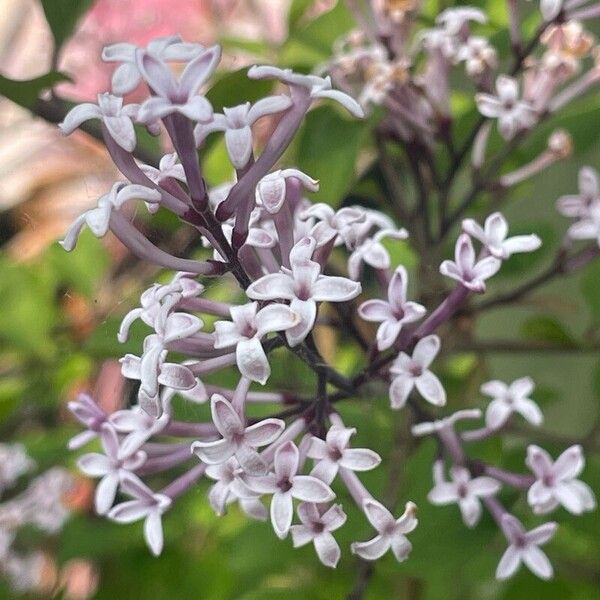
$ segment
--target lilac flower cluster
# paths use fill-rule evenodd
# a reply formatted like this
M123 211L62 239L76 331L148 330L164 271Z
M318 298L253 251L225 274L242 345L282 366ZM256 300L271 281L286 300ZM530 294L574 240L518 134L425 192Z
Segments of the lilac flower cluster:
M546 28L547 53L539 64L529 65L522 99L515 78L499 74L493 94L497 54L485 39L471 35L471 25L487 20L480 10L468 7L443 11L432 30L420 32L415 52L425 54L424 70L415 76L407 71L417 55L408 53L406 21L387 7L369 15L364 33L370 42L347 40L328 69L343 91L333 89L330 76L305 75L268 66L251 67L249 79L273 79L288 92L214 112L204 92L220 58L220 48L184 43L178 36L153 41L146 49L119 43L104 49L104 60L117 63L112 92L98 96L98 103L75 107L60 126L68 134L87 119L99 119L107 149L124 178L73 224L61 244L72 251L85 224L98 238L110 231L141 260L175 271L169 283L156 283L142 293L139 306L124 316L118 338L126 342L131 325L139 319L149 329L139 353L121 357L123 377L138 382L136 406L108 414L86 394L69 406L86 430L70 441L74 450L97 438L103 450L82 455L77 463L85 474L99 479L95 499L97 513L121 524L144 520L144 537L153 554L161 554L163 543L162 516L204 476L213 481L207 497L216 514L222 516L233 502L252 519L269 520L276 535L298 547L312 543L322 564L335 568L342 554L334 534L348 520L338 498L349 495L376 531L371 540L354 542L349 550L365 560L376 560L390 550L399 562L408 558L412 546L406 536L417 526L416 505L409 500L398 519L364 486L358 474L378 467L382 460L375 451L350 445L357 429L344 423L335 403L357 395L365 383L378 379L387 385L392 410L410 406L420 418L413 435L435 434L442 448L451 479L446 480L446 462L436 461L430 501L435 504L457 503L467 527L479 522L483 502L511 544L498 566L497 578L510 577L522 561L540 577L549 577L553 570L538 546L551 538L557 526L552 522L528 532L495 498L504 483L527 491L535 514L550 512L560 504L576 515L595 506L593 494L577 477L584 466L580 447L569 448L555 463L543 449L530 445L526 459L533 476L509 473L466 457L464 443L497 435L516 412L537 427L543 416L530 396L534 384L526 377L511 383L487 382L481 392L492 397L483 429L458 434L453 427L457 420L481 418L480 411L464 411L430 422L419 398L438 408L446 404L447 392L432 368L443 344L437 329L451 319L471 296L485 293L488 282L514 253L535 252L542 243L536 234L509 236L509 226L500 211L489 215L482 225L470 218L463 220L453 256L435 269L454 286L435 308L410 300L408 270L394 263L389 249L409 235L383 212L352 205L335 210L325 203L311 203L304 195L317 190L320 183L298 169L278 164L313 103L332 100L357 118L371 102L385 105L384 128L408 144L432 146L449 114L450 67L463 61L477 88L476 104L484 117L497 119L500 135L511 140L566 103L573 90L557 88L576 73L587 35L569 21ZM312 333L325 318L325 302L335 311L378 324L373 341L366 341L358 330L355 337L367 351L367 366L350 378L324 361ZM130 221L125 204L142 199L151 215L161 208L177 215L214 254L203 261L174 256L156 246ZM306 363L315 375L315 394L307 399L287 392L251 389L270 382L272 352L281 346ZM581 195L560 200L563 213L581 220L569 230L572 238L598 238L590 229L599 202L597 178L584 171ZM205 139L215 133L223 135L235 181L209 190L197 155L203 156ZM135 159L136 126L167 134L174 150L153 167ZM500 188L513 185L569 153L570 140L564 132L554 132L546 155L499 181ZM238 282L241 294L227 303L208 298L205 285L209 278ZM205 422L179 421L179 401L208 405L211 418ZM252 127L257 120L277 114L277 122L259 154ZM383 298L364 298L356 305L365 271L376 272ZM491 129L488 122L475 142L474 166L481 167ZM146 84L150 97L138 105L125 105L122 95ZM228 370L237 374L234 390L210 383L213 374ZM356 102L348 80L358 70L368 76ZM251 408L257 403L275 406L272 416L257 419ZM151 486L155 475L178 474L158 490ZM169 63L184 63L178 77Z
M27 553L20 549L14 543L20 528L31 526L48 534L53 534L60 530L71 513L65 503L65 497L74 485L74 478L65 470L58 467L50 469L31 479L25 489L7 498L7 492L18 485L20 479L34 470L35 464L27 454L24 447L19 444L0 444L0 495L2 499L0 506L0 574L7 579L15 592L22 594L39 592L44 586L44 572L47 561L45 554L41 549L31 550Z

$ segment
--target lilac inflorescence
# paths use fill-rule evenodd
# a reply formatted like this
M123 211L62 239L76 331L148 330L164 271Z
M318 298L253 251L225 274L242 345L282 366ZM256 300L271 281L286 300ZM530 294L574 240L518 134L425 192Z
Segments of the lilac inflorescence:
M363 484L358 474L378 467L382 458L371 449L350 446L356 428L344 424L333 400L351 397L373 373L387 382L392 410L412 405L418 415L428 415L419 398L438 408L446 404L447 393L433 367L443 345L436 329L451 318L470 295L485 293L488 282L513 253L537 251L542 241L534 234L508 237L508 224L500 212L491 213L483 225L465 218L455 246L454 260L443 260L438 270L455 287L434 310L410 300L408 269L394 264L390 249L409 234L384 213L360 206L338 208L308 200L305 194L319 190L319 182L297 168L278 164L314 102L333 101L357 118L372 104L383 104L398 137L431 145L437 120L449 113L449 69L462 62L477 87L476 103L482 115L497 120L500 135L510 140L535 125L544 111L555 110L557 87L577 72L575 51L568 66L565 47L583 32L554 30L544 64L552 64L553 80L542 65L532 66L523 86L512 76L496 74L496 52L486 40L471 35L472 26L487 19L479 9L465 7L443 12L410 52L401 51L394 60L384 48L358 39L344 41L329 68L332 77L300 74L268 66L251 67L249 79L275 79L287 92L215 111L203 91L218 65L221 49L183 42L178 36L156 40L144 48L119 43L104 49L103 59L116 65L112 93L98 95L98 103L74 107L60 127L68 134L87 119L99 119L107 149L124 178L72 225L61 245L73 251L84 225L98 238L110 231L141 260L175 271L171 282L151 285L124 319L117 338L124 343L134 322L140 320L149 330L138 353L121 357L122 376L138 383L136 405L109 415L85 394L69 407L86 429L69 442L72 450L99 439L103 451L84 454L77 463L86 475L99 478L95 499L97 512L120 524L143 520L145 541L156 556L163 550L163 516L176 505L176 499L205 477L212 481L207 500L219 517L235 502L251 519L268 520L279 539L290 535L295 548L312 543L322 564L335 568L342 552L333 534L348 520L338 497L342 486L376 531L372 539L352 543L351 552L366 560L376 560L390 550L399 562L408 558L412 545L406 536L417 526L416 505L408 500L403 514L396 518ZM528 500L537 515L562 505L577 515L596 506L593 494L577 477L584 465L580 447L569 449L555 462L538 446L528 447L527 462L534 476L506 472L467 458L464 444L498 434L517 413L535 426L542 422L541 411L530 397L534 383L526 376L509 385L491 380L481 388L491 399L482 428L457 434L455 423L462 419L481 419L481 410L466 410L432 421L422 417L412 430L415 436L435 434L445 453L433 466L435 484L428 497L433 504L457 503L466 526L475 527L486 507L510 542L496 573L500 580L513 574L522 562L541 577L549 577L553 570L538 546L551 538L557 526L551 522L528 532L495 498L504 484L528 491ZM323 359L312 336L327 303L378 324L374 340L367 342L372 365L351 379L335 371ZM213 258L201 261L174 256L157 247L132 223L125 208L130 200L142 200L151 215L162 207L195 229ZM317 387L315 398L290 397L289 392L252 390L252 385L269 383L273 350L281 346L293 352L315 372ZM580 176L580 195L561 198L558 210L578 220L569 231L570 238L600 240L598 178L590 168ZM209 134L222 134L235 181L209 190L198 157ZM136 160L136 126L167 135L174 149L155 166ZM563 155L569 140L554 138L547 154L521 172L506 176L499 185L512 185ZM208 299L205 286L211 277L238 282L243 297L239 303ZM211 419L205 422L179 421L174 408L174 398L210 407ZM382 298L365 299L355 306L365 269L377 272ZM252 129L257 120L277 115L277 124L258 155ZM239 374L233 390L209 383L211 375L225 370ZM142 104L125 104L122 96L145 82L150 95ZM268 419L251 416L256 402L280 406ZM373 15L382 31L402 21L396 13ZM484 160L489 126L476 142L475 167ZM421 52L425 57L425 69L412 79L407 69ZM178 473L158 491L150 487L153 475ZM364 76L362 89L353 89L349 75L359 70ZM399 28L388 43L401 45ZM183 62L179 77L169 66Z

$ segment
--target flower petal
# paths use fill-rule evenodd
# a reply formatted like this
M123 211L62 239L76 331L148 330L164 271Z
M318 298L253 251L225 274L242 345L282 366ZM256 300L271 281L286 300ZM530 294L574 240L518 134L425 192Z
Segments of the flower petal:
M383 556L391 546L391 542L388 538L381 535L378 535L370 541L364 542L355 542L351 544L351 552L366 560L377 560Z
M496 571L496 579L503 580L509 578L517 571L521 562L521 557L519 552L515 546L510 545L501 558Z
M280 539L284 539L286 537L291 525L293 516L293 505L291 493L276 492L272 498L270 510L272 524L276 534Z
M335 568L341 556L341 551L337 543L331 533L325 531L314 538L314 547L321 562L326 566L331 568Z
M335 498L335 495L329 486L319 479L312 476L296 475L293 479L291 494L296 498L304 502L327 502Z
M415 383L417 389L424 399L436 406L444 406L446 403L446 393L439 379L430 371L428 370L423 372L420 377L416 378Z

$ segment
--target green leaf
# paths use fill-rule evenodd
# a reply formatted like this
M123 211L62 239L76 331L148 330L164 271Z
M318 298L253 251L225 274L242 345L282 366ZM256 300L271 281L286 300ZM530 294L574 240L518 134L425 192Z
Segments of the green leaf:
M273 81L267 80L250 80L247 76L247 67L234 72L228 73L219 79L206 95L207 98L211 103L215 111L220 112L225 105L229 107L248 102L254 102L269 94L273 87Z
M590 311L592 318L595 322L600 322L600 287L599 283L600 279L600 261L593 261L586 269L581 281L581 291Z
M93 0L41 0L43 10L55 41L55 55L59 51L62 45L70 36L78 20L87 10L92 4Z
M298 152L298 167L312 177L320 180L320 191L313 196L316 200L325 201L337 207L355 180L355 167L359 151L369 132L368 124L364 121L352 121L341 116L337 110L330 106L322 106L310 112L307 116L299 137Z
M13 80L0 75L0 94L19 105L25 108L31 108L36 102L42 92L54 86L55 84L70 79L65 75L58 72L50 72L42 76L28 80Z
M554 318L546 316L538 316L528 319L523 325L521 330L524 337L537 341L550 343L563 347L576 347L577 343L565 327Z

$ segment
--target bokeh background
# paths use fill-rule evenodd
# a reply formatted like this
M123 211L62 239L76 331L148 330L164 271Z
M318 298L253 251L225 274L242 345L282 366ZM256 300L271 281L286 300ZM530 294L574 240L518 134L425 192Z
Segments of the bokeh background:
M110 236L101 241L84 232L76 251L68 256L56 243L72 219L94 203L118 176L99 143L82 133L65 139L57 129L6 98L0 98L0 442L22 442L41 471L59 463L77 472L65 444L78 429L65 408L80 390L92 390L108 411L122 406L129 396L114 359L138 347L144 331L139 327L125 349L115 341L120 319L146 286L162 274L132 257ZM35 595L74 598L196 598L210 600L330 599L347 597L361 568L347 550L336 572L319 565L311 546L293 551L290 540L280 542L268 526L249 521L236 511L216 519L206 501L207 482L186 495L164 519L166 546L161 558L152 558L142 539L141 524L118 526L93 516L91 483L81 478L67 500L73 513L62 532L50 537L28 530L17 543L42 548L49 561ZM144 44L154 37L176 33L191 41L223 43L224 57L218 85L211 98L216 107L258 97L270 90L263 83L246 81L241 68L261 61L308 71L326 62L336 39L354 26L343 2L301 0L109 0L54 3L79 11L63 33L64 42L55 56L55 40L39 0L0 0L0 73L12 79L33 79L56 67L73 79L56 87L57 95L74 101L89 100L108 87L110 71L99 59L101 47L116 40ZM478 345L457 341L447 347L441 370L449 393L449 411L468 406L484 406L477 389L483 380L494 377L508 381L529 374L537 381L535 396L547 418L542 432L515 425L504 438L483 444L474 450L488 460L522 472L526 443L537 442L555 455L573 443L583 443L589 460L583 478L600 494L600 266L597 262L575 276L547 285L515 306L492 311L476 324L465 318L464 330L476 328ZM364 478L373 491L396 490L401 501L412 499L419 505L420 526L411 537L414 547L410 560L398 566L390 555L377 564L364 597L374 599L589 599L600 598L600 521L596 512L578 518L559 510L560 532L546 549L558 573L553 583L543 583L524 570L506 584L492 578L505 543L489 516L472 532L463 527L455 507L434 508L426 504L434 442L410 440L406 415L390 412L384 390L373 388L367 402L351 401L343 411L361 422L357 445L372 447L384 457L384 466ZM539 233L545 248L534 256L511 261L490 287L500 292L546 267L568 224L553 210L556 197L577 190L577 171L582 164L600 167L600 97L597 92L581 99L532 138L513 162L520 164L542 147L551 128L564 125L572 132L576 148L572 157L515 189L504 212L517 229ZM351 195L352 184L371 157L370 121L358 124L346 120L328 106L313 110L285 162L298 165L323 183L318 198L336 205L369 198L369 187ZM152 222L142 223L155 242L180 254L202 252L193 238L161 213ZM351 372L359 359L355 348L338 345L338 331L321 327L318 342L337 367ZM213 142L205 155L204 168L211 186L230 178L222 141ZM307 376L300 365L282 358L274 364L273 383L303 390ZM490 11L488 31L499 48L507 46L505 5L497 0L476 3ZM355 515L347 498L341 497L350 517L339 538L342 548L370 533L366 523ZM459 89L452 101L458 118L473 119L472 91ZM405 244L391 246L395 259L414 269L418 260ZM529 514L523 499L504 491L503 498L520 518ZM427 0L422 19L426 26L447 3ZM525 7L524 27L531 29L539 17L534 3ZM0 577L0 598L14 598L16 593ZM149 154L160 152L160 140L143 140ZM237 293L232 289L208 290L218 298ZM86 567L65 570L74 558ZM543 351L530 351L531 342L545 346Z

